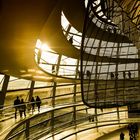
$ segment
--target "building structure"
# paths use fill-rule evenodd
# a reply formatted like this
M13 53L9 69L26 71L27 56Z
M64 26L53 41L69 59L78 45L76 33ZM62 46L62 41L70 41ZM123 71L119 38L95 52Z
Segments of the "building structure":
M87 0L83 1L79 0L35 0L22 1L14 0L1 0L0 33L0 61L1 83L0 106L2 115L13 111L13 102L16 97L24 98L29 109L32 96L40 96L42 100L42 107L47 107L47 111L30 117L26 119L12 130L6 138L11 137L29 139L40 138L44 136L51 139L63 139L67 137L72 137L72 139L77 139L86 131L101 126L105 117L102 111L104 111L114 115L110 124L107 122L106 126L116 123L117 125L122 123L127 119L133 117L130 113L137 113L133 110L139 110L139 102L140 100L139 91L140 86L139 81L140 72L139 67L140 58L139 57L140 53L139 49L140 45L140 2L132 0ZM25 130L18 132L18 126L26 125ZM89 119L94 117L94 124L89 123ZM62 133L63 131L67 133L58 138L58 134ZM115 77L110 77L112 72ZM111 110L115 110L116 114ZM80 124L82 127L80 130Z

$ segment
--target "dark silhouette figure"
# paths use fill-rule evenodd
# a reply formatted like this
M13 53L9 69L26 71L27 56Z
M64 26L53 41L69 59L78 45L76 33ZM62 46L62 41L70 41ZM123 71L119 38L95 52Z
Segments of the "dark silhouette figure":
M69 41L72 45L73 43L73 37L74 36L70 37Z
M120 140L124 140L124 133L122 131L120 134Z
M89 117L89 122L94 122L94 117L95 116L91 115Z
M130 140L136 140L138 135L138 127L137 123L132 123L134 124L129 124L127 128L129 132Z
M38 110L39 113L40 111L41 100L38 95L36 98L36 103Z
M114 27L113 26L114 34L116 34L116 28Z
M15 119L17 119L17 111L19 110L20 100L18 96L17 97L14 101L15 114Z
M78 70L78 75L80 79L81 77L81 71Z
M128 71L128 76L130 80L131 78L131 73L132 72Z
M112 28L108 27L108 32L111 33L111 29Z
M87 78L90 78L91 76L91 74L89 70L86 71Z
M136 140L136 138L138 135L138 127L137 123L134 123L132 126L132 130L134 138Z
M112 71L110 74L111 79L114 79L114 75Z
M101 112L103 112L103 108L102 107L100 108Z
M120 74L116 73L115 74L115 78L118 79L118 75Z
M127 128L129 132L129 136L132 137L133 132L132 131L132 125L130 123L127 127Z
M52 65L52 73L55 73L55 65Z
M26 105L23 99L21 99L19 111L20 111L20 116L22 119L22 115L23 113L25 118L26 116Z
M32 114L35 110L35 100L33 96L31 99L31 104Z
M124 70L123 73L123 78L126 79L126 75Z

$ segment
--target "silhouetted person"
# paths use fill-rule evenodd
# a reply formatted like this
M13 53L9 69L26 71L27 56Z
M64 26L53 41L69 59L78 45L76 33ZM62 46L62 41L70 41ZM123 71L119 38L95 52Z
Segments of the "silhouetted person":
M131 73L132 72L128 71L128 76L130 80L131 78Z
M55 65L52 65L52 73L55 73Z
M113 26L114 34L116 34L116 28L114 27Z
M81 77L81 73L78 69L78 75L80 79Z
M133 131L132 129L133 133L133 135L135 139L136 139L136 138L138 135L138 127L137 123L134 123L132 126Z
M41 100L38 95L36 98L36 103L38 110L39 113L40 111Z
M124 133L122 131L120 134L120 140L124 140Z
M129 131L130 140L136 140L138 138L136 138L138 135L138 127L137 123L133 123L135 124L129 124L127 128Z
M123 73L123 78L126 79L126 75L124 70Z
M118 75L120 74L116 73L115 74L115 78L118 79Z
M108 27L108 32L111 33L111 29L112 28Z
M111 79L114 79L114 75L112 71L110 74Z
M132 136L133 132L132 131L132 125L130 123L127 127L127 128L129 132L129 136Z
M102 107L100 108L101 112L103 112L103 108Z
M19 111L20 111L20 116L21 118L23 113L25 118L26 116L26 105L23 99L21 99Z
M15 114L15 120L17 117L17 111L19 110L20 100L18 96L17 97L14 101Z
M90 78L91 76L91 74L89 70L86 71L87 78Z
M31 104L32 114L35 110L35 100L33 96L31 99Z
M128 140L134 140L132 135L131 137L130 135L130 139Z
M73 37L74 36L70 37L69 41L72 45L73 43Z
M91 116L90 114L89 118L89 122L94 122L94 116L93 115Z

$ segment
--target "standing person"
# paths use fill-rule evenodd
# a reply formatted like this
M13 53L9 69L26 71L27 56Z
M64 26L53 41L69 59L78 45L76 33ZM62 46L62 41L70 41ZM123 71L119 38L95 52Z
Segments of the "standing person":
M120 74L116 73L115 74L115 78L118 79L118 75Z
M102 107L100 108L101 112L103 112L103 108Z
M38 108L38 112L40 112L41 99L40 99L38 95L36 98L36 104Z
M18 96L17 97L14 101L15 114L15 119L17 119L17 111L19 110L20 100Z
M89 70L86 71L87 78L90 78L91 76L91 74Z
M122 131L120 134L120 140L124 140L124 133Z
M123 78L126 79L126 75L124 70L123 73Z
M132 72L128 71L128 76L130 80L131 78L131 73Z
M73 44L73 36L71 36L69 40L70 43Z
M22 115L24 112L24 117L26 117L26 107L25 103L23 99L21 99L19 111L20 111L20 116L22 119Z
M110 74L111 79L114 79L114 75L112 71Z
M81 73L78 69L78 73L77 71L79 78L81 78Z
M33 96L31 99L31 102L32 114L35 110L35 100Z
M53 63L52 68L52 72L54 75L55 71L55 65Z
M132 128L132 124L130 124L127 126L127 130L128 128L130 139L133 135Z
M136 138L138 135L138 127L137 123L134 123L132 126L132 130L134 139L136 140Z

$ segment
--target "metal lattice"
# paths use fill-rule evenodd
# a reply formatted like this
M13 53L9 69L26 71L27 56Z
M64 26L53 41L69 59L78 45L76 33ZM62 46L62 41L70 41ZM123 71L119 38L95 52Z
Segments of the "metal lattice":
M81 86L82 96L83 102L87 105L91 107L100 108L106 108L111 107L122 106L140 102L140 97L139 90L140 86L139 75L140 75L139 68L139 64L140 60L139 58L140 52L138 48L140 43L139 36L138 21L139 19L134 16L138 20L134 24L134 19L130 17L129 12L124 9L119 5L117 0L116 1L106 0L89 0L86 8L86 12L84 24L82 41L81 52ZM85 61L85 52L89 54ZM91 54L95 56L93 60L90 59Z

